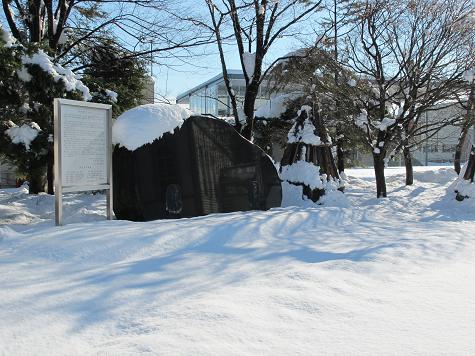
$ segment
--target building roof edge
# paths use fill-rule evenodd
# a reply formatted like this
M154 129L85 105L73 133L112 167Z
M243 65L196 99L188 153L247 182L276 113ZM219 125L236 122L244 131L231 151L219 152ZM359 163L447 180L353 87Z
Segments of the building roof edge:
M213 83L218 81L223 78L223 73L221 72L210 79L186 91L182 93L177 95L176 99L177 101L187 96L191 93L208 86ZM228 75L230 79L234 79L238 78L239 79L244 78L244 73L240 70L234 70L230 69L232 70L226 70L228 71Z

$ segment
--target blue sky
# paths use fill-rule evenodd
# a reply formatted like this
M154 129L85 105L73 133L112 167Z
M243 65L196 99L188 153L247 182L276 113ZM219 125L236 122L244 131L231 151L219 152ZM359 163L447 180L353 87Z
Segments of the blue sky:
M155 65L153 69L153 73L156 80L155 92L166 97L174 97L183 92L194 87L218 74L222 72L217 46L213 45L208 45L207 47L197 49L193 52L197 54L191 58L184 59L189 62L178 67L171 67ZM322 12L307 18L303 21L293 26L286 32L286 36L277 39L273 44L266 56L264 62L264 66L268 65L278 58L297 48L302 47L302 41L306 42L313 43L316 35L313 28L315 24L314 20L318 17L322 16ZM228 69L241 69L239 58L236 45L225 46L227 66ZM192 4L192 11L197 11L197 3L201 4L204 10L204 1L192 0L179 0L183 4ZM167 63L176 64L177 60L169 60ZM204 18L207 18L208 14L204 11ZM280 24L276 22L277 29ZM200 55L205 52L207 55Z
M209 53L206 55L198 55L188 59L189 64L184 64L179 67L168 67L165 65L153 65L153 76L155 79L155 92L163 96L170 97L175 97L179 94L207 80L221 72L221 64L216 46L209 46L201 50ZM275 43L275 47L271 48L267 56L267 63L274 59L284 55L298 46L298 41L294 42L288 39L283 39ZM228 69L241 69L241 65L235 48L230 46L227 49L226 58ZM174 63L174 60L168 60L169 63Z
M209 45L198 48L193 51L194 55L188 58L178 59L169 59L161 60L162 65L155 64L153 67L153 76L155 79L155 94L159 96L170 98L174 98L179 94L207 80L221 72L221 66L216 45ZM269 64L275 59L282 56L298 47L301 42L293 37L284 37L275 42L266 57L265 63ZM230 45L225 48L227 65L228 69L241 69L236 47L235 45ZM3 11L0 11L0 21L5 25ZM300 24L300 29L302 29L303 24ZM185 2L190 0L181 0ZM150 66L148 68L150 72Z
M153 75L156 81L155 88L155 92L163 96L170 97L175 97L179 94L207 80L221 72L221 66L217 49L215 46L209 46L196 51L196 54L206 52L206 55L197 55L185 60L190 64L184 64L178 67L168 67L164 65L153 65ZM298 47L299 42L284 38L279 41L276 41L266 57L268 63L281 56ZM226 59L228 69L241 69L241 67L235 46L228 46L226 50ZM168 60L164 63L176 63L176 60Z

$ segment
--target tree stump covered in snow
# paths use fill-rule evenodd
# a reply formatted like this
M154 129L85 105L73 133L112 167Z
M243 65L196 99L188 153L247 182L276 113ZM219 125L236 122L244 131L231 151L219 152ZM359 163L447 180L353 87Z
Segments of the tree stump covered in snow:
M122 120L120 116L114 126L115 142L121 145L115 148L113 156L114 200L114 211L117 218L138 221L144 221L165 218L191 217L213 213L252 210L263 210L280 206L282 197L280 180L276 169L271 160L260 148L244 138L231 126L223 121L208 117L192 116L176 122L172 119L177 115L170 115L170 126L157 129L157 125L168 120L166 111L172 109L160 107L157 111L157 104L132 109L135 113L124 114L128 120ZM143 142L136 143L129 139L136 134L139 142L148 132L150 137ZM144 115L150 115L149 119L144 120Z
M325 127L318 116L318 112L314 116L310 106L302 106L295 123L288 134L288 142L281 163L281 178L291 184L298 186L302 186L303 195L315 202L317 202L327 189L337 190L335 189L343 190L333 156L331 142L327 134Z

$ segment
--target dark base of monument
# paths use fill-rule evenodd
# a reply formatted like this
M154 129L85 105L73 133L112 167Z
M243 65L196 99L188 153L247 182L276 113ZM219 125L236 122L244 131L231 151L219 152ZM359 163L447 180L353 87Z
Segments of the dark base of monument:
M193 217L212 213L255 210L264 210L280 206L282 195L280 181L278 174L271 160L262 150L245 139L235 131L233 127L222 121L206 117L191 117L173 134L166 133L162 138L131 152L123 147L114 149L113 160L114 198L114 211L117 218L135 221L144 221L167 218Z

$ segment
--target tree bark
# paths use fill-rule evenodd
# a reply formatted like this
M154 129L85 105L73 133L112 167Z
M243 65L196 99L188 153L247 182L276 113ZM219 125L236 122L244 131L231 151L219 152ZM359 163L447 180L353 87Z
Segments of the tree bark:
M404 161L406 173L406 185L413 185L414 175L413 169L412 156L409 148L406 145L403 150Z
M461 146L460 148L458 143L456 146L456 148L454 158L454 169L458 176L460 174L461 170Z
M463 146L469 131L470 127L469 125L464 125L462 128L456 147L455 151L454 160L454 170L456 171L457 175L459 175L461 171L461 158Z
M474 182L475 170L475 145L472 145L471 152L466 168L464 175L464 180L470 181L472 183Z
M246 139L251 140L252 136L253 129L254 123L254 108L259 88L259 84L253 80L248 86L246 92L244 100L244 106L243 110L246 117L246 125L242 129L241 133Z
M458 175L460 174L461 168L461 152L469 131L471 127L475 124L475 80L472 80L468 102L467 110L459 139L456 147L456 151L454 159L454 168ZM470 159L472 159L473 151L473 144L472 149Z
M472 144L470 157L467 163L463 178L464 180L474 184L475 172L475 145ZM456 200L461 201L465 200L468 197L464 195L457 191Z
M374 167L376 182L377 198L383 198L387 197L386 184L385 179L385 175L384 171L385 165L383 155L379 153L380 154L373 153Z
M324 169L324 173L329 177L332 177L339 180L339 174L331 149L331 143L329 140L328 131L325 123L323 119L320 115L318 105L313 104L313 123L322 142L326 146L322 153L320 167Z
M338 173L343 173L345 169L345 161L344 163L345 156L343 148L343 143L344 139L338 138L336 142L336 149L337 161ZM337 131L337 137L339 137L339 131Z
M27 178L29 185L29 194L37 194L45 191L45 187L46 179L45 171L43 167L38 168L30 169Z
M10 2L7 0L2 0L4 15L6 19L10 29L10 31L14 37L14 38L18 40L18 42L22 43L22 39L21 34L15 22L14 15L10 6L9 5Z
M336 131L337 140L336 141L337 168L339 174L343 173L345 168L344 156L343 143L343 138L341 138L342 132L340 124L337 124ZM334 59L335 63L338 63L338 25L337 27L338 0L333 0L333 13L334 41ZM339 111L340 104L339 100L336 100L335 103L336 110L335 111L337 122L340 120L340 109ZM336 88L339 82L339 73L337 67L335 67L334 78Z
M49 152L48 156L47 169L47 193L51 195L55 194L54 193L54 157L53 152Z

